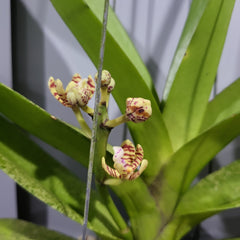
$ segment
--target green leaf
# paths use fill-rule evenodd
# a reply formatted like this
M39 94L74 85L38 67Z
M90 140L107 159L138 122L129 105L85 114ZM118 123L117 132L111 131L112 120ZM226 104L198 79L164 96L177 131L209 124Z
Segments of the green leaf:
M200 1L196 0L193 0L191 4L191 8L190 8L188 16L180 39L173 59L168 76L164 90L163 97L163 101L167 102L167 98L173 82L179 67L189 44L193 36L199 22L209 1L210 0L204 0Z
M21 220L13 219L0 219L0 239L7 240L16 240L14 239L23 240L44 240L42 239L49 240L75 240L72 238L67 236L48 229L42 226L39 226L32 223Z
M161 206L162 210L165 214L167 216L171 215L175 208L178 202L181 195L185 193L194 179L204 166L221 150L232 140L240 134L240 114L233 117L223 121L214 127L203 133L185 145L174 154L171 158L169 162L162 171L159 175L158 178L152 187L152 192L155 193L160 200L159 206ZM159 184L162 186L159 189Z
M123 113L126 107L125 102L128 97L142 97L151 100L153 113L151 119L144 123L140 124L129 124L130 131L136 144L138 143L143 146L145 153L145 157L151 161L145 173L145 179L148 183L155 177L162 165L167 159L172 152L171 145L166 127L159 109L159 102L156 96L152 81L143 63L126 33L113 12L110 9L108 20L108 30L106 38L106 45L104 59L104 68L109 70L116 82L116 86L113 92L114 97ZM91 0L81 1L83 0L70 0L66 2L65 0L51 0L51 1L61 17L84 49L94 64L98 65L102 18L104 1L102 0L97 1Z
M0 168L20 185L39 199L75 221L82 224L83 220L83 213L85 197L85 191L86 185L42 150L14 125L0 116ZM118 228L112 217L109 213L104 203L95 191L92 193L91 212L89 216L89 223L88 227L104 238L109 239L120 239L116 236L121 236Z
M182 239L183 236L192 229L192 228L205 219L211 216L212 215L206 214L197 214L196 216L194 215L188 215L177 217L173 217L169 223L162 229L161 233L157 239L158 240L178 240Z
M196 136L199 132L204 115L215 78L225 39L227 32L230 19L235 0L211 0L208 4L199 24L186 52L173 83L165 106L163 115L173 144L173 148L177 149L185 143Z
M127 90L124 86L129 87L129 79L131 82L131 87L139 84L145 88L146 95L149 90L155 94L154 86L150 76L144 64L136 50L132 42L129 38L125 30L120 23L113 11L109 9L107 32L106 47L104 57L104 65L111 73L115 77L119 78L118 88L122 87L123 94L125 94L123 90ZM104 0L95 1L93 0L70 0L67 2L63 0L51 0L53 5L63 20L84 49L96 67L98 66L100 45L101 29L104 7ZM125 71L121 73L122 69Z
M3 104L0 104L0 112L4 115L9 119L29 132L49 144L60 150L81 163L86 166L88 165L89 152L90 146L90 141L75 128L59 120L54 118L48 113L37 105L27 99L18 93L0 83L0 102Z
M203 179L193 187L184 194L181 198L178 206L176 211L176 215L197 214L203 214L220 211L232 208L240 207L240 160L238 160L209 175Z
M202 125L201 130L203 131L213 126L227 118L231 117L240 112L240 79L238 79L220 93L211 101L209 103L207 107L204 119Z
M7 87L0 83L0 101L9 103L6 105L0 103L0 112L6 116L12 121L19 125L26 130L30 132L48 143L52 145L76 159L80 162L86 165L88 158L88 150L90 146L89 142L90 141L83 136L74 128L61 121L51 118L51 115L27 99L11 89ZM129 201L135 202L132 204L138 205L139 200L140 199L144 199L146 197L150 198L150 194L145 191L140 191L139 199L132 198L126 191L126 194L122 193L122 198L126 199L130 199ZM139 189L145 189L146 187L143 181L134 182L133 186ZM145 208L143 206L142 210L146 212ZM109 155L107 159L110 159ZM140 215L140 209L139 212Z
M137 180L125 182L118 186L113 186L112 188L117 195L122 201L126 209L130 219L131 225L134 235L135 239L141 240L150 239L155 239L161 224L160 217L160 213L157 207L154 199L151 195L148 189L141 179L137 179Z
M221 239L224 240L240 240L240 238L228 238L226 239Z

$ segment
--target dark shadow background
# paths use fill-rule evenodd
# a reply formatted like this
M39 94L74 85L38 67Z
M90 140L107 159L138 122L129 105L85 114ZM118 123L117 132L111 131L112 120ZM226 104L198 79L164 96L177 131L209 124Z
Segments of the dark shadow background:
M12 55L13 77L13 89L15 90L44 108L45 106L45 99L43 81L44 63L43 65L44 57L44 41L42 33L36 23L28 13L20 1L16 0L11 0L11 12L12 34ZM21 187L17 185L17 200L18 218L36 223L42 225L47 225L47 209L44 203L43 203L28 193ZM29 78L30 73L33 77ZM30 53L29 50L33 50Z

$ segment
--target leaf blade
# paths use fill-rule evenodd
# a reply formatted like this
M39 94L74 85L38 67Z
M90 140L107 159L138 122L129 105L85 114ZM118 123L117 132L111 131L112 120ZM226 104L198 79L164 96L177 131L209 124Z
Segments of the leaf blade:
M0 168L25 189L38 198L58 211L64 214L73 220L82 224L83 218L83 210L85 195L85 184L72 174L65 168L58 163L51 157L43 151L15 126L0 116L0 128L1 132L0 139ZM101 236L105 236L111 239L120 239L112 235L121 236L118 232L118 228L98 194L93 191L92 200L92 211L89 220L89 228L93 230ZM104 221L103 223L101 216L104 215ZM96 212L98 217L95 216Z
M163 114L170 135L175 149L177 149L185 143L197 135L199 132L211 91L215 78L228 27L232 11L235 1L215 0L209 2L193 37L190 43L187 51L178 70L166 103Z
M87 166L89 154L90 144L89 139L83 135L77 130L71 126L66 123L54 118L48 113L44 110L18 93L0 83L0 101L8 104L0 104L0 112L9 119L27 131L41 139L47 143L60 150L73 158L85 166ZM81 150L78 146L82 146Z
M240 92L240 79L238 79L220 93L211 101L208 104L203 122L201 127L201 131L203 131L217 124L227 118L239 113L240 109L239 107L240 103L239 90Z
M180 39L173 59L168 76L164 90L163 97L163 101L166 102L167 100L168 95L172 85L178 69L181 63L182 59L193 36L199 22L209 1L210 0L205 0L201 1L193 0L191 6L188 16Z
M16 239L23 240L39 240L43 239L54 240L74 240L74 239L70 237L48 229L42 226L39 226L35 224L21 220L15 219L0 219L0 238L6 240L12 240Z
M157 197L161 196L159 205L163 207L163 212L167 209L166 215L169 216L173 212L175 208L178 203L180 196L185 193L190 186L192 182L197 175L206 164L225 146L240 134L240 114L230 118L223 121L214 127L206 131L185 145L174 154L159 176L152 188L156 191ZM155 189L155 184L158 185L160 181L161 187L160 191L157 189Z
M118 186L113 186L112 188L117 195L121 200L125 207L130 219L132 229L134 234L134 238L140 240L151 239L155 239L159 229L161 222L160 213L157 207L154 199L150 193L147 187L140 178L132 182L131 181L125 182Z
M199 182L187 192L183 196L175 213L181 215L190 214L199 214L215 212L238 207L240 206L240 193L239 189L240 175L239 176L240 168L240 162L239 160L232 163L209 175L203 179ZM189 200L193 200L192 204ZM189 203L189 206L186 205Z

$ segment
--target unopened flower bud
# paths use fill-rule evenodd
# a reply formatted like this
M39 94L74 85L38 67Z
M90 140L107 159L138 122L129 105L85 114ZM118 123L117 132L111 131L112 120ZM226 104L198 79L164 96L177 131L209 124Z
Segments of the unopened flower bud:
M112 77L109 85L108 84L108 89L107 90L109 94L114 88L115 86L115 81Z
M151 115L152 114L151 101L143 98L127 98L126 103L126 117L128 120L136 123L146 121Z
M49 88L53 96L60 102L65 106L73 108L72 107L76 105L77 105L81 107L84 107L92 97L94 93L95 89L95 83L91 76L90 77L89 75L87 79L82 79L79 74L75 74L69 84L67 86L65 91L62 84L62 83L59 79L55 80L51 77L49 80Z
M107 70L103 70L102 73L101 83L101 87L106 87L110 84L111 80L111 75ZM98 78L98 73L96 73L95 78L96 82Z

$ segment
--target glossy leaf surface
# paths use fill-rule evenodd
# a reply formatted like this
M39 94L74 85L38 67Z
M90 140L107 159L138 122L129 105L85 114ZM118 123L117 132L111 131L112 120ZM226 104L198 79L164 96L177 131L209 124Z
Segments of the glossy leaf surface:
M199 223L205 219L211 216L211 214L201 214L193 215L195 214L191 215L187 215L179 217L174 217L169 224L166 225L162 230L161 235L156 239L159 240L164 240L168 239L175 240L179 240L194 227Z
M118 186L113 187L114 192L118 195L125 207L128 213L131 223L131 227L133 231L135 239L141 240L150 239L155 239L161 224L160 213L156 205L154 198L150 194L149 190L147 189L146 185L143 184L141 179L138 179L131 182L125 182Z
M240 205L240 189L239 185L240 181L240 160L238 160L209 175L203 179L188 191L184 195L180 200L180 202L176 211L176 214L179 215L202 213L209 213L239 207Z
M227 0L211 0L208 4L199 24L186 52L173 83L165 106L163 115L173 144L174 149L177 149L185 143L196 136L199 132L204 115L215 78L225 39L227 32L230 19L235 0L225 1Z
M47 143L60 150L81 163L87 167L88 162L90 143L89 139L88 139L75 128L53 117L48 113L37 105L27 99L23 96L19 94L11 89L0 83L0 102L8 104L0 104L0 112L4 115L9 119L24 129Z
M146 181L149 182L154 178L164 162L172 152L168 134L160 112L158 100L155 96L155 91L150 76L123 28L112 11L109 11L108 23L104 61L104 68L109 70L116 82L116 85L113 94L122 112L125 112L127 97L142 97L151 100L153 113L152 117L144 123L134 124L129 124L130 130L136 144L138 143L143 146L145 153L145 157L151 161L144 174ZM103 0L96 1L90 0L83 1L81 0L70 0L66 2L65 0L51 0L57 11L86 52L96 67L98 63L101 29L101 25L103 10Z
M190 42L194 34L198 24L200 20L209 1L210 0L204 0L200 1L196 0L193 0L191 4L191 8L190 8L188 16L180 39L170 68L163 95L163 101L166 102L170 90L175 77L182 60Z
M0 239L5 240L17 240L15 239L22 240L44 240L42 239L51 240L75 240L72 238L67 236L48 229L42 226L39 226L35 224L21 220L15 219L0 219Z
M228 238L226 239L227 238L221 240L240 240L240 238Z
M0 120L0 168L21 186L45 203L77 222L82 223L83 219L83 213L85 194L85 184L81 182L81 181L42 150L22 133L18 128L1 117ZM89 228L93 230L101 236L106 237L109 239L118 239L118 229L115 223L104 204L96 193L93 193L91 207L92 211L89 217Z
M153 191L155 190L158 196L161 196L160 205L163 209L163 211L167 211L166 215L169 215L174 209L179 200L181 195L185 193L194 179L204 166L221 150L232 140L240 134L240 114L235 116L224 121L220 123L214 127L203 133L185 145L173 155L171 159L160 174L158 180L155 184L158 186L159 182L162 184L160 189L154 186L153 184ZM158 189L159 189L159 193L157 193Z
M211 127L225 119L235 115L239 113L240 111L240 79L238 79L220 93L211 101L209 103L207 107L204 119L202 125L201 129L203 131Z

